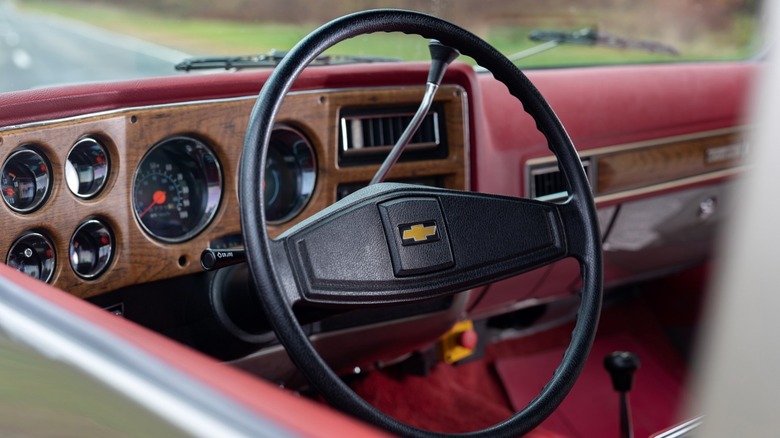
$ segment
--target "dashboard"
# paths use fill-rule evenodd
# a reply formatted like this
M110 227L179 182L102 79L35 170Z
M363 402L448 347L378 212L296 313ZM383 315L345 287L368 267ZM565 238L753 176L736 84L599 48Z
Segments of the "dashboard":
M293 366L264 322L244 264L210 273L202 270L199 257L206 248L223 249L242 246L238 171L248 117L268 70L172 77L9 93L0 96L0 157L2 180L0 255L5 263L56 287L237 366L288 385L295 380ZM741 119L756 66L748 63L603 67L527 72L563 122L579 151L595 195L603 237L607 288L660 275L700 263L710 256L718 227L728 212L733 179L744 171L748 148ZM288 95L275 122L263 185L270 236L275 236L367 184L421 101L428 66L422 62L318 67L305 70ZM553 201L566 198L566 187L543 136L502 84L462 63L451 65L423 126L389 176L388 180ZM566 260L443 300L390 309L369 309L340 314L308 310L298 315L323 355L338 370L397 358L436 340L462 318L484 319L534 305L577 296L579 265Z

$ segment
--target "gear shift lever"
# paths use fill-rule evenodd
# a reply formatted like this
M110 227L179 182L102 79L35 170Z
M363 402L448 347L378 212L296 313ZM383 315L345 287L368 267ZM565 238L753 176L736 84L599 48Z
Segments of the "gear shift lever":
M606 356L604 360L604 367L609 373L611 377L613 388L620 393L620 438L633 438L633 431L628 394L632 387L634 374L640 366L639 358L633 353L622 351L620 352L614 352Z
M426 90L419 108L407 127L397 142L391 150L387 157L369 184L372 185L383 181L392 166L394 165L409 142L418 129L431 106L436 92L440 85L448 65L456 59L460 54L458 51L435 40L431 40L429 44L429 50L432 60L426 85Z

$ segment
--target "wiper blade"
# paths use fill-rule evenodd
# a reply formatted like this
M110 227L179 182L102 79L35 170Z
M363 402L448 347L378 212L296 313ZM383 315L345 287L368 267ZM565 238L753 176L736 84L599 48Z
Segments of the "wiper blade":
M641 50L654 53L660 53L675 56L681 55L676 48L659 42L634 39L607 33L600 32L593 28L585 28L578 31L570 32L565 32L554 30L535 30L529 33L529 37L532 41L543 42L555 42L559 43L589 45Z
M266 67L272 67L276 65L281 61L282 57L277 58L276 55L248 55L244 56L187 58L176 64L174 68L179 71L186 71L206 69L223 69L227 70L236 69Z
M565 43L571 44L592 45L596 44L598 32L593 28L584 28L577 31L571 31L549 30L539 29L533 30L529 33L528 38L533 41L540 42L556 42L560 44Z
M288 53L287 51L278 51L274 50L266 54L222 57L212 57L190 58L183 60L175 66L175 70L184 71L212 69L239 70L249 68L267 68L274 67L280 63ZM334 55L326 54L316 58L310 65L330 65L360 63L391 62L398 62L402 60L398 58L371 56Z
M541 42L541 44L515 53L507 56L510 61L514 62L554 48L564 44L599 46L642 50L650 52L679 56L680 52L675 48L658 42L637 40L606 33L600 32L593 28L584 28L576 31L544 30L534 30L529 33L529 37L532 41Z

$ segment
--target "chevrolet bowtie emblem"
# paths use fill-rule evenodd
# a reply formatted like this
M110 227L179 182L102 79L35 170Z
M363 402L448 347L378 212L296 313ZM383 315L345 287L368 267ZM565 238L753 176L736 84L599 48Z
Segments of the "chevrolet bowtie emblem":
M403 225L399 227L402 239L402 243L404 246L409 245L434 242L439 240L439 236L437 226L434 221L430 221L414 224Z

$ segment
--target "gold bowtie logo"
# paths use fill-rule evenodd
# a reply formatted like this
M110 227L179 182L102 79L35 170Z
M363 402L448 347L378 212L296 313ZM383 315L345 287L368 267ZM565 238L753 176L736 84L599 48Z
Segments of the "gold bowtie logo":
M425 243L439 240L435 222L427 222L425 223L413 224L400 227L402 239L404 245L419 243Z

